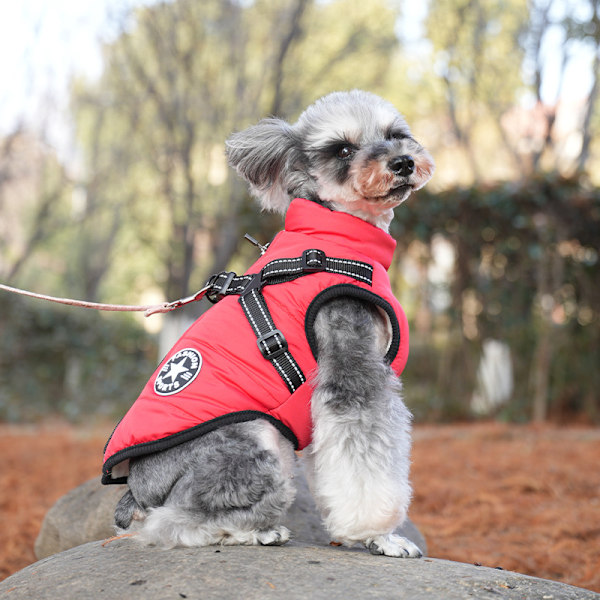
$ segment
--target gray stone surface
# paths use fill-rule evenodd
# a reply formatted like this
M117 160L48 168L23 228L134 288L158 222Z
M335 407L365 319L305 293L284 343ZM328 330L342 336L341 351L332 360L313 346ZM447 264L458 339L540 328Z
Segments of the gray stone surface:
M114 508L126 489L127 485L102 486L99 477L87 482L76 488L58 500L45 516L40 532L36 540L34 548L36 557L40 559L90 541L101 540L114 535L113 520Z
M130 538L99 541L111 536L114 506L125 490L126 486L101 486L99 479L92 480L73 490L57 502L47 515L35 547L37 558L47 557L0 582L0 598L19 599L109 600L125 598L135 600L238 598L247 599L277 597L289 599L384 598L436 599L581 600L600 599L600 595L582 589L499 570L428 558L416 559L397 559L371 555L362 548L333 548L328 546L329 537L322 526L303 474L299 469L294 477L299 492L285 524L294 532L294 540L283 547L215 547L166 550L139 546ZM425 549L425 540L409 521L401 533Z
M114 535L113 522L114 508L127 486L103 486L100 482L100 478L95 478L76 488L57 501L47 514L35 544L35 556L40 559L90 541L101 540ZM309 543L327 545L331 539L323 527L302 470L298 465L295 475L295 483L298 491L296 499L289 511L284 523L291 531L295 540ZM426 554L426 544L422 535L409 520L396 532L416 543Z
M12 600L76 600L164 600L228 598L260 599L267 598L304 599L395 598L457 600L467 599L550 600L598 600L600 595L586 590L505 571L430 558L414 559L398 559L371 555L364 550L313 546L296 542L280 547L213 547L165 550L139 547L130 537L106 542L92 542L42 560L22 570L0 583L0 597Z

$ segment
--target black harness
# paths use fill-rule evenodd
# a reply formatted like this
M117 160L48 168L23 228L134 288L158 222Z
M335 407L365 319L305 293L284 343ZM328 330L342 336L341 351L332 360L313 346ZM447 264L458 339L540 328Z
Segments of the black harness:
M341 258L328 257L321 249L309 249L304 251L300 257L276 259L268 263L257 273L239 276L232 272L223 272L211 276L205 287L207 298L214 303L229 295L240 295L239 302L257 338L257 345L263 357L271 362L285 383L291 393L295 392L307 379L290 352L284 335L274 322L262 292L263 287L292 281L306 275L323 272L345 275L372 286L373 267L369 263Z

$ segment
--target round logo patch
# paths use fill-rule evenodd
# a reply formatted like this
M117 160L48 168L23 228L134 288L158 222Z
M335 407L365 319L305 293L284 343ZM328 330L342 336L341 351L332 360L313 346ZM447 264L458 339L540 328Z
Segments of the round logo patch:
M192 383L199 373L202 366L202 358L200 354L197 350L191 348L187 348L179 351L170 358L163 366L156 378L154 385L154 389L157 394L165 396L175 394L179 392Z

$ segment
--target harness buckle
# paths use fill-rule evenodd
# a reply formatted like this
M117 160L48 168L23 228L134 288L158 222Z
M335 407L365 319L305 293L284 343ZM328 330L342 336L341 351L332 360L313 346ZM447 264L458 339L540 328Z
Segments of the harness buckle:
M257 338L257 344L260 351L264 358L271 361L274 360L283 354L288 351L288 344L282 332L278 329L274 329Z
M254 290L261 290L266 283L263 276L263 271L261 270L260 272L252 274L250 279L244 288L240 295L244 296Z
M301 266L303 273L312 273L321 272L326 270L326 255L322 250L316 249L308 249L303 251L301 259Z
M209 288L205 296L213 303L216 303L225 297L230 286L233 280L236 276L236 272L224 272L211 276L205 287ZM223 283L217 286L216 283L223 274L226 277Z

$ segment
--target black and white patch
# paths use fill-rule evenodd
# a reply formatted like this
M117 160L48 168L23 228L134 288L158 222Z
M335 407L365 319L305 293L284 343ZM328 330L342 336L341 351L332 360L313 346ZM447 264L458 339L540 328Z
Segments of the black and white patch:
M175 394L181 391L194 381L200 372L202 365L202 357L197 350L190 348L186 348L179 351L168 360L157 375L154 385L155 392L159 395L165 396Z

